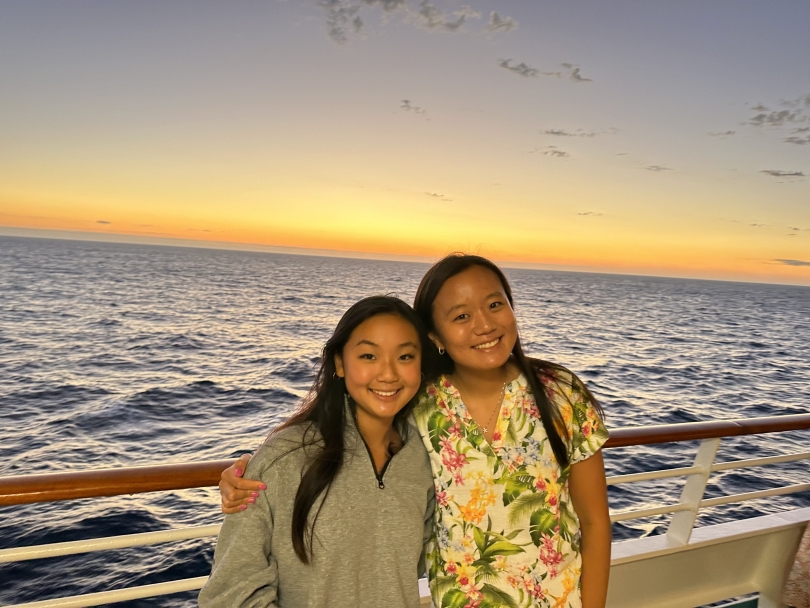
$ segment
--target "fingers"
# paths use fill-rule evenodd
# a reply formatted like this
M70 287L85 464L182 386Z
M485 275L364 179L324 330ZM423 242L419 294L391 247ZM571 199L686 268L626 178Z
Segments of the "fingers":
M250 454L243 454L235 463L222 472L219 486L222 504L221 508L223 513L234 513L244 510L258 498L260 491L266 490L266 486L262 481L246 479L242 477L251 457Z

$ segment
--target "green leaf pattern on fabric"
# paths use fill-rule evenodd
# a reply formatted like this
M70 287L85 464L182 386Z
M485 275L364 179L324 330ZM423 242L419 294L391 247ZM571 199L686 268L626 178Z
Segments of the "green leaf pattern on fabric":
M559 469L524 375L507 385L491 446L468 413L456 388L444 377L429 385L421 397L414 416L430 456L436 488L436 532L429 548L431 590L435 606L460 608L515 607L581 608L579 582L581 565L579 521L571 506L567 480L570 468ZM568 452L572 464L588 458L600 448L609 436L580 380L566 369L539 375L546 392L559 409L566 427Z

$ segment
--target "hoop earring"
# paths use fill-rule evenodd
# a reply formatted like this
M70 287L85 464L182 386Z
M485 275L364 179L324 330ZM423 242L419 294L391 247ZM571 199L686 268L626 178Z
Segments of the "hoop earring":
M440 356L445 354L446 351L445 350L443 347L438 347L438 352Z

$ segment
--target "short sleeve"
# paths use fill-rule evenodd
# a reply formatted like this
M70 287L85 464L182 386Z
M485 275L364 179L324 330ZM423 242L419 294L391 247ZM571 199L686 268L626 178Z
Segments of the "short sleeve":
M562 415L568 435L568 446L569 464L574 464L585 460L597 452L608 439L609 433L597 409L595 401L590 392L576 375L567 370L562 370L554 374L554 390L548 391L557 403Z

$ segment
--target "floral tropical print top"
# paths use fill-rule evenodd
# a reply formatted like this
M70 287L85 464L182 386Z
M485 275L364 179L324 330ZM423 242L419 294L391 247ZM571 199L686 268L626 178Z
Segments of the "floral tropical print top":
M582 605L579 586L581 565L579 520L571 505L567 480L571 467L559 468L525 376L521 375L506 386L491 446L468 412L457 389L443 376L427 387L416 408L416 421L430 456L436 492L436 535L428 549L429 578L434 605L438 608L538 607L578 608ZM567 447L571 465L596 453L609 436L579 378L562 367L538 375L549 397L559 408L568 431Z

